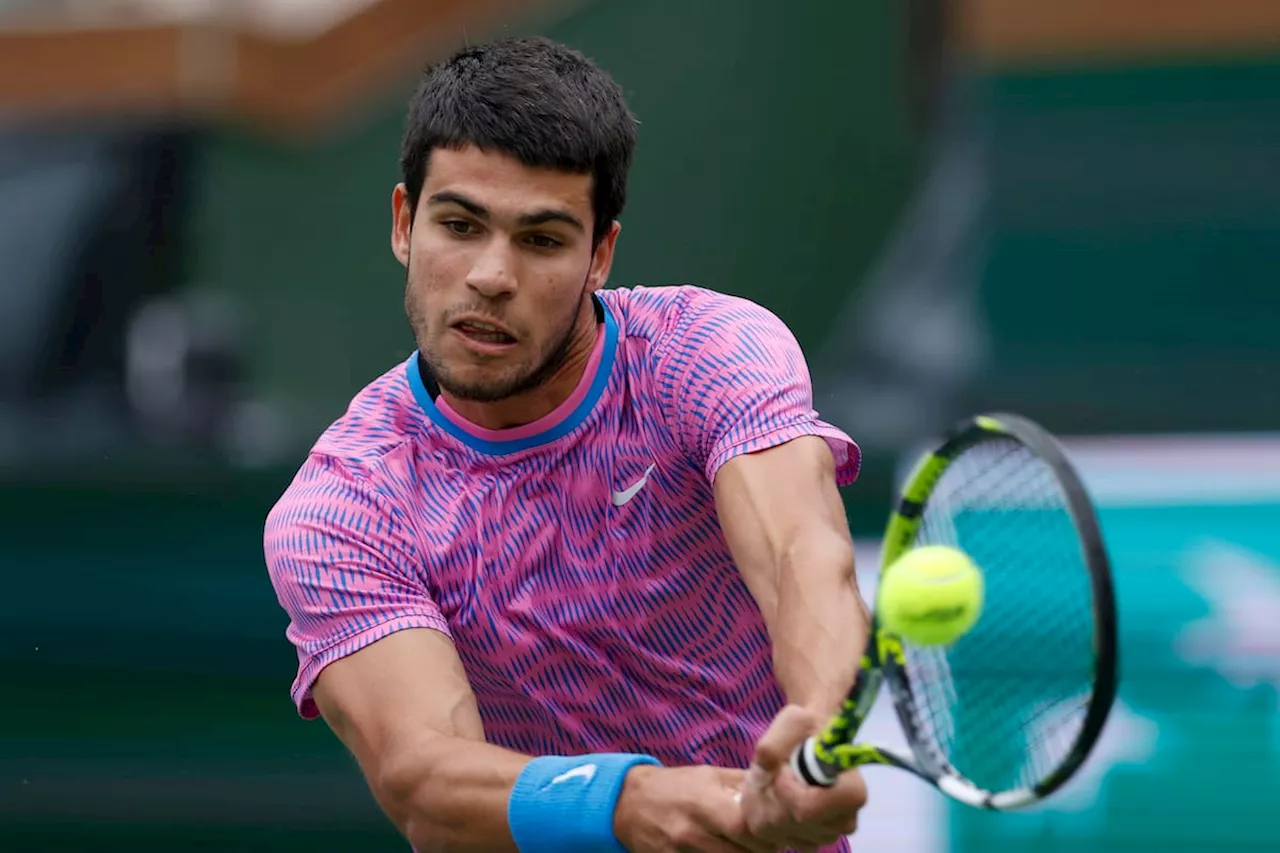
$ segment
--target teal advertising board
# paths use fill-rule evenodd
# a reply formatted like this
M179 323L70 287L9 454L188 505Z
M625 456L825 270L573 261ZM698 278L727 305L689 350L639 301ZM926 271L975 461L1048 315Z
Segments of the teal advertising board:
M1218 853L1280 850L1280 823L1275 817L1280 781L1280 541L1280 439L1245 437L1232 439L1113 440L1079 445L1075 453L1099 504L1102 527L1113 561L1120 617L1121 689L1102 741L1081 775L1049 802L1028 814L989 814L954 805L947 813L952 853L1137 853L1141 851L1212 851Z

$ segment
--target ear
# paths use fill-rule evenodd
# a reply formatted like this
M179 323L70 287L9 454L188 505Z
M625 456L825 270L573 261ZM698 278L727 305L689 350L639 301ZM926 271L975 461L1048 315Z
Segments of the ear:
M614 256L616 243L621 230L621 223L615 220L610 228L596 246L593 254L590 271L587 280L588 292L594 292L600 290L607 282Z
M398 183L394 189L392 198L393 216L393 224L391 236L391 244L393 253L403 266L408 266L410 254L413 217L413 212L406 187L403 183Z

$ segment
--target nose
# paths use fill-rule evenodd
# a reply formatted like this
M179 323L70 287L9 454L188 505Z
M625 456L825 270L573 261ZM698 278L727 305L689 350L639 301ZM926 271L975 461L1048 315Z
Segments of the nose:
M488 240L485 246L476 254L466 280L468 287L487 298L496 298L514 293L516 286L516 279L509 250L504 240Z

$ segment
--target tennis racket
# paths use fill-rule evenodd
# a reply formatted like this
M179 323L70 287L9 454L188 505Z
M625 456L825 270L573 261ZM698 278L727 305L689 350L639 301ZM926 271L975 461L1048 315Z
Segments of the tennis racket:
M884 630L873 616L867 647L856 680L841 709L820 734L810 738L792 755L792 768L811 785L832 785L841 771L864 765L888 765L909 771L959 801L980 808L1011 811L1045 799L1081 767L1101 733L1114 698L1117 677L1116 614L1108 559L1090 499L1056 440L1041 427L1021 417L1001 414L975 417L957 426L932 453L924 454L907 481L886 529L881 564L883 572L912 547L941 544L962 549L983 569L985 605L976 626L950 646L916 646ZM886 682L910 750L909 756L854 740L881 688Z

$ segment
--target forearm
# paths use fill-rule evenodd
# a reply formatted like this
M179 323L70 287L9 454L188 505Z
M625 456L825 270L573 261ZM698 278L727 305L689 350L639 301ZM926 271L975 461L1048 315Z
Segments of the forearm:
M662 786L657 820L654 816L652 785L645 786L646 772L666 773L652 757L619 753L533 758L470 739L439 737L424 741L415 752L402 755L399 766L376 787L380 803L419 853L505 853L518 851L517 840L526 849L553 850L590 841L591 846L627 845L627 838L648 837L670 817L669 806L684 804Z
M400 753L393 766L386 767L372 784L379 803L419 853L436 851L502 853L518 851L507 823L507 809L512 787L531 757L475 740L443 736L430 738Z
M779 570L774 611L769 627L773 646L774 669L790 703L805 707L825 717L836 709L851 687L866 642L869 616L855 585L853 549L847 538L834 531L824 531L801 540L783 556L784 564Z

